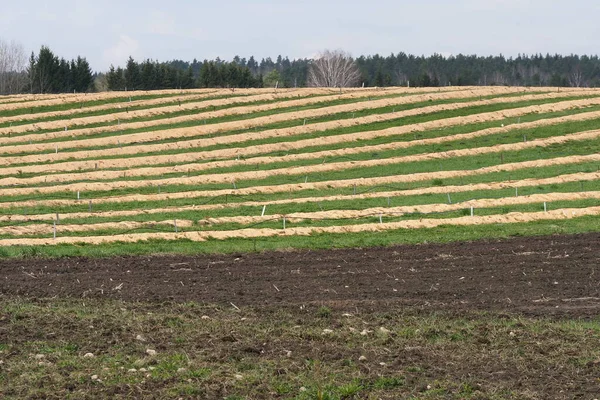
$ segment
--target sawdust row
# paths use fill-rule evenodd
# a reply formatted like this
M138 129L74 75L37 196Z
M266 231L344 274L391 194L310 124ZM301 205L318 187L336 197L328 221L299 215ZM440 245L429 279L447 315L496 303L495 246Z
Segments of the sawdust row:
M45 94L23 95L27 99L28 103L15 103L16 108L10 108L8 104L0 107L0 111L18 108L30 108L68 104L77 104L83 102L99 101L144 96L163 96L176 97L173 95L180 95L184 96L211 93L214 95L253 95L271 93L281 93L309 91L313 90L329 94L339 94L339 89L335 88L239 88L233 89L229 88L199 88L195 89L169 89L145 91L124 91L104 92L81 94L82 93L74 94L69 93L59 94ZM419 88L388 87L384 88L344 88L343 93L356 92L366 90L404 90L407 92L412 92L420 90L430 90L433 88ZM537 91L544 91L551 92L557 88L543 87L534 89ZM443 87L442 90L459 90L472 87ZM565 88L564 92L566 93L579 89L573 88Z
M192 226L193 221L183 220L168 220L166 221L148 221L144 222L128 221L101 223L81 225L66 225L60 224L56 225L56 231L57 235L62 233L94 231L119 229L120 230L132 230L144 228L157 228L163 230L167 227L174 227L176 222L178 228L188 228ZM17 236L24 235L53 235L54 227L52 224L37 224L33 225L0 227L0 234Z
M317 203L324 202L403 197L433 194L444 194L477 191L487 191L580 182L592 182L600 179L600 172L593 173L582 173L566 174L548 178L531 178L519 180L448 186L438 186L423 188L403 190L360 193L353 195L335 195L316 197L305 197L274 200L250 201L222 204L209 204L160 208L94 212L87 212L39 214L14 214L0 216L0 221L21 221L44 220L50 221L63 218L114 217L128 217L143 214L153 214L171 212L197 211L206 212L211 210L228 209L242 207L261 207L268 205ZM133 195L89 200L95 204L106 204L113 203L117 204L133 202L143 205L147 201L165 201L170 199L195 198L202 198L206 193L195 191L172 194L168 193L151 195ZM56 199L54 200L34 200L0 203L0 208L17 210L22 207L58 207L83 205L87 204L88 200L76 200ZM251 195L257 193L238 193L243 190L234 190L220 191L218 196L231 195Z
M130 221L108 222L85 224L60 224L56 225L57 234L69 232L83 232L114 229L124 230L146 228L158 225L166 225L181 228L188 228L197 223L202 226L209 226L221 224L235 223L244 225L284 219L291 223L299 223L309 220L323 220L356 219L380 216L385 217L397 217L412 213L441 213L467 209L472 206L475 212L480 209L493 208L510 205L523 205L548 202L596 199L600 200L600 191L593 192L573 193L552 193L494 199L480 199L452 204L430 204L393 207L380 207L357 210L331 210L316 212L299 212L284 214L273 214L250 216L234 216L207 218L196 221L181 219L161 221ZM0 227L0 235L36 235L53 233L53 227L50 223ZM54 222L51 217L47 222ZM427 218L424 214L421 218Z
M385 217L396 217L412 213L440 213L467 209L473 207L475 213L477 209L500 207L510 205L522 205L558 201L569 201L593 199L600 199L600 191L592 192L536 194L525 196L494 199L480 199L451 204L432 204L391 207L377 207L358 210L331 210L315 212L299 212L284 214L276 214L261 216L235 216L208 218L197 221L201 225L209 225L229 223L248 224L263 222L273 218L281 219L284 217L292 223L298 223L308 220L320 220L355 219L380 216ZM422 219L428 217L424 215Z
M208 92L204 94L189 94L184 97L165 97L147 100L139 100L131 102L115 103L58 111L53 111L5 117L0 117L0 123L6 123L18 121L26 121L30 119L38 120L49 117L74 115L74 118L51 121L63 127L82 125L78 122L87 118L102 118L103 121L98 120L94 122L109 122L122 118L124 123L131 119L151 115L160 115L187 110L198 110L210 107L237 104L244 104L262 101L282 100L292 98L305 98L309 96L324 96L324 99L338 99L340 95L333 95L327 90L316 88L299 93L294 91L274 93L264 93L252 95L229 91L226 98L212 99L220 96L212 92ZM104 110L113 110L113 113L105 114L99 116L77 117L77 114ZM0 138L0 144L14 142L23 139L23 135L9 138ZM152 106L160 105L150 109L124 110L131 106ZM42 122L32 122L28 124L19 126L29 126L30 132L34 124L39 127ZM374 89L360 93L370 93L374 95L382 92ZM182 100L186 102L180 105L172 105ZM39 135L33 135L32 139L39 139ZM354 97L356 93L351 93L347 96Z
M188 102L194 100L199 100L219 96L211 92L207 92L202 94L185 94L184 96L164 97L144 100L122 101L124 102L104 104L89 106L85 106L84 103L80 103L80 107L75 107L78 105L73 103L74 108L66 110L41 112L30 114L24 114L4 117L0 117L0 124L15 122L25 121L33 119L41 119L62 116L66 116L89 112L107 110L113 110L120 113L124 107L145 107L173 103L180 101L184 101ZM246 98L242 93L230 93L231 98ZM0 105L0 112L2 108Z
M29 94L31 95L17 95L5 96L7 95L0 96L0 104L8 104L12 103L15 104L19 103L23 103L27 101L33 101L38 100L40 99L39 95L33 95ZM58 98L58 95L55 95L54 98ZM47 98L50 99L50 97Z
M508 110L508 116L501 111L464 117L457 117L379 130L312 138L311 139L209 151L128 159L117 159L71 162L54 165L49 169L38 166L24 166L0 169L6 175L12 174L67 171L95 169L99 165L99 171L71 174L44 174L31 178L8 182L24 184L32 184L46 182L62 182L74 180L116 179L123 176L123 171L101 171L112 168L131 168L126 172L127 177L146 176L174 173L187 173L218 168L226 168L240 165L240 160L231 160L202 163L188 163L204 159L215 159L231 157L245 157L256 154L303 149L334 144L368 140L381 137L413 133L462 124L475 118L480 122L504 119L518 112L543 112L540 106L531 106L526 109ZM591 112L541 120L495 128L489 128L469 133L403 142L397 142L303 153L281 156L271 156L255 157L242 161L248 168L271 163L316 159L323 159L365 153L407 148L415 146L435 144L460 140L468 140L479 137L518 130L600 118L600 111ZM177 165L162 167L151 167L151 165L173 163ZM571 109L573 104L563 104L563 109Z
M302 106L339 99L350 98L366 98L377 95L403 95L407 89L368 89L343 93L331 94L314 98L303 98L302 94L321 94L328 93L327 89L316 88L302 91L298 90L274 94L258 95L254 101L258 101L263 96L265 100L281 98L292 99L297 96L301 99L283 103L279 103L233 107L215 111L201 111L208 106L217 106L235 103L234 99L226 99L189 103L133 111L129 112L123 111L115 113L45 122L38 122L6 128L0 128L0 134L19 133L39 130L54 129L62 131L65 136L65 128L69 128L68 135L73 137L92 132L103 132L153 126L162 125L166 122L171 124L188 121L195 121L225 116L249 114L254 112L275 110L284 107ZM169 115L183 110L200 112L176 117ZM115 125L96 128L85 128L85 125L96 124L112 123ZM163 118L140 122L131 122L130 120L136 118L161 117Z
M256 93L254 89L237 89L233 93L230 89L224 90L213 90L198 94L186 93L181 97L173 96L142 100L125 101L118 103L103 104L86 107L76 107L78 103L73 103L74 109L43 112L4 117L0 117L0 124L19 121L25 121L31 119L40 119L61 116L68 116L86 112L106 110L112 110L116 113L121 113L123 108L128 107L150 106L173 103L180 101L190 102L192 100L198 100L215 97L226 96L229 102L205 102L205 107L228 104L249 103L256 101L270 100L299 97L305 97L317 95L332 95L331 89L321 88L309 88L304 89L272 91ZM398 92L407 93L432 92L432 88L417 88L411 92L401 87ZM9 138L0 138L0 144L13 142L23 138L23 136ZM381 93L383 89L372 88L362 89L360 93ZM136 116L133 109L130 113L125 113L128 119ZM452 91L457 89L445 87L442 91ZM186 109L187 105L183 104L176 111ZM32 134L31 140L40 139ZM67 126L71 119L63 120ZM189 109L197 109L198 105L194 105ZM112 118L108 121L115 121L114 113ZM350 91L350 97L355 92ZM0 104L0 111L4 110Z
M125 98L137 96L162 95L178 95L198 94L218 91L214 89L189 89L181 90L177 89L175 90L147 91L111 92L105 92L82 94L37 94L30 100L26 102L9 104L4 104L0 107L0 111L32 108L70 104L75 104L85 102L108 100Z
M77 105L83 102L88 102L119 99L126 99L130 97L151 96L169 96L171 99L176 97L172 95L190 96L210 93L214 95L223 95L256 94L273 92L273 88L257 89L235 89L235 92L230 89L200 88L202 89L175 89L144 91L127 91L105 92L82 94L35 94L28 102L0 105L0 111L9 110L33 108L48 106L53 106L69 104ZM279 89L282 91L291 91L297 89Z
M475 155L499 153L534 148L539 148L574 141L581 141L600 138L600 129L578 133L535 140L531 141L490 146L484 147L463 149L371 160L352 161L294 167L286 167L275 169L225 173L221 174L215 173L196 176L189 176L178 178L153 179L129 181L89 182L82 182L40 187L2 188L2 194L6 196L37 193L44 194L65 191L83 191L90 192L115 189L124 189L141 188L152 186L228 183L257 180L283 175L296 176L344 170L362 167L366 168L376 166L381 166L470 156ZM56 178L55 183L83 179L93 174L102 176L113 175L114 171L102 171L98 173L90 173L55 175L51 175L41 179ZM440 171L410 174L411 177L427 176L431 179L441 179L454 176L457 171ZM40 178L9 178L0 179L0 184L4 186L23 184L30 184ZM153 176L159 176L161 168L150 168L145 171L150 174L156 171ZM117 172L117 178L127 178L127 171ZM482 171L493 166L479 169L474 171ZM470 170L460 172L472 174ZM405 179L403 174L399 179Z
M301 132L308 132L352 126L373 122L398 119L402 117L441 111L454 110L476 106L514 102L514 99L499 98L491 100L432 106L382 115L372 116L354 120L350 119L318 123L316 127L304 126L257 132L214 138L197 139L167 143L150 144L129 146L124 148L119 147L126 136L130 136L129 140L136 142L142 141L163 140L167 136L173 135L180 137L206 135L220 131L235 130L238 125L250 123L258 125L269 123L274 119L285 121L291 117L285 113L267 117L261 117L250 120L227 122L207 126L203 128L179 128L170 130L120 136L116 137L94 139L71 142L65 142L75 147L83 147L89 145L113 144L116 148L111 148L96 150L85 150L66 152L57 152L64 144L51 143L3 147L4 153L19 153L29 151L51 150L49 154L37 154L9 157L0 157L0 166L13 164L54 162L67 159L98 158L109 156L125 156L149 152L155 152L196 148L199 145L212 145L267 138L295 135ZM575 100L570 103L572 107L600 104L600 98L582 100ZM560 102L547 105L543 108L537 108L546 112L553 110L552 106L559 108L565 107ZM473 116L460 117L467 123L478 122L477 114ZM326 114L328 109L324 108L315 111Z
M81 142L62 142L55 144L44 144L22 145L23 141L42 142L59 138L71 138L88 136L102 133L119 132L118 136L90 139L85 141L94 140L95 145L110 144L116 144L115 139L124 144L183 137L215 133L229 130L239 126L246 127L259 126L269 122L285 121L297 118L327 115L336 111L340 106L342 110L358 111L357 104L368 104L370 109L391 104L404 104L435 99L448 99L465 98L474 96L472 91L456 91L403 96L389 99L382 99L367 101L366 99L375 94L384 95L405 94L401 91L397 93L389 91L383 92L368 91L297 99L289 98L284 102L259 105L250 105L235 107L214 111L205 111L193 114L140 122L124 122L117 126L117 114L102 116L114 121L114 125L91 128L71 129L64 131L65 124L61 124L56 132L9 137L8 132L15 129L24 129L25 125L9 128L0 128L0 132L5 134L0 143L10 144L17 142L20 148L24 148L23 152L30 151L40 151L58 145L60 149L75 147L81 147ZM200 121L220 117L238 115L250 115L256 112L272 111L281 108L291 108L334 101L340 99L363 99L363 101L344 105L332 106L325 105L316 109L293 112L286 112L260 117L205 125L201 125ZM199 124L193 127L164 129L150 132L123 134L121 132L128 129L141 129L168 124L172 125L191 121L195 121ZM154 112L159 109L140 110L138 113ZM187 105L196 107L200 103L191 103Z
M282 236L308 236L316 234L354 233L365 232L378 232L402 229L411 229L432 228L440 226L467 226L497 224L520 223L548 220L563 220L586 216L600 216L600 207L590 207L586 208L571 208L554 210L547 212L519 213L511 213L503 215L474 216L444 219L428 219L403 221L388 223L376 223L353 225L321 227L301 227L284 229L242 229L231 231L209 231L174 233L150 233L126 234L107 236L65 237L34 239L0 239L0 245L6 246L21 245L47 245L77 243L95 244L120 242L129 243L153 239L174 240L185 239L197 242L202 242L211 239L252 238Z

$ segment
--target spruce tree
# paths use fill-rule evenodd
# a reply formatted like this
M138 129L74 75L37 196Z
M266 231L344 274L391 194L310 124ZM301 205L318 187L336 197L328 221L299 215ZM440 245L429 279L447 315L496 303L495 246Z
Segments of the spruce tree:
M127 63L124 75L125 79L125 85L127 90L132 90L139 89L141 85L141 81L140 68L138 64L134 60L130 55Z

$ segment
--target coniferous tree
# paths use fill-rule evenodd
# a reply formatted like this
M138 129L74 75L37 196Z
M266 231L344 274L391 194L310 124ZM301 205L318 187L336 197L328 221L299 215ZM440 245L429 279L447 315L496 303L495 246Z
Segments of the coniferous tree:
M140 68L138 64L134 60L132 57L129 57L125 70L125 75L124 73L126 89L129 90L134 90L137 88L139 89L141 85L141 79Z
M77 92L82 93L87 92L93 90L93 76L91 68L88 62L85 58L78 56L76 61L72 62L73 74L73 89Z

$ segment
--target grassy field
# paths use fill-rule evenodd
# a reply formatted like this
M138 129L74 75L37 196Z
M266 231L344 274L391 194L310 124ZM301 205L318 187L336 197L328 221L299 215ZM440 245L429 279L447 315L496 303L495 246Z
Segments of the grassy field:
M83 243L98 245L98 249L127 246L123 243L105 246L100 243L137 242L135 246L153 253L155 245L144 240L172 242L174 248L185 247L183 232L238 231L236 242L245 238L239 233L257 228L279 229L287 236L279 242L284 249L306 240L290 234L297 227L362 225L376 220L392 222L418 218L450 218L466 215L472 201L495 200L478 210L477 215L535 215L541 213L538 199L504 206L505 197L571 192L573 198L547 205L547 209L596 207L600 204L595 198L578 199L579 192L596 192L598 164L599 92L587 89L557 92L553 89L483 88L453 88L442 91L398 89L348 93L266 91L231 93L215 91L198 93L138 95L131 100L121 97L69 103L67 95L58 105L33 106L26 103L1 103L9 109L0 116L19 119L19 127L4 129L4 140L0 142L2 168L0 203L2 236L7 254L62 254L52 245L71 241L77 254L99 254ZM115 119L110 112L123 113L112 105L125 103L131 108L130 118L123 118L118 127L96 123L93 118ZM223 246L202 238L198 252L222 251ZM345 212L373 209L383 207L368 218L343 217ZM44 123L76 126L75 130L44 128ZM403 230L387 232L402 243ZM364 198L365 194L383 193L380 199ZM414 206L412 212L395 210L408 205ZM483 183L493 184L488 191L479 189ZM30 243L37 249L29 249L26 239L39 239ZM254 232L248 242L261 241ZM294 220L295 214L304 214L304 219ZM454 212L443 207L454 203ZM17 137L7 133L18 128ZM281 221L286 218L286 232Z
M84 302L63 301L41 302L11 301L3 304L3 317L12 322L1 350L7 357L0 376L0 383L7 398L76 398L107 397L256 399L260 398L327 399L439 399L481 399L536 398L534 388L546 385L545 394L560 387L540 381L558 374L578 380L579 371L588 369L596 360L600 330L595 322L550 320L515 316L501 317L493 313L454 313L392 310L369 313L369 309L349 311L314 305L303 308L246 308L242 310L194 304L165 304L158 307L153 304L88 301ZM540 380L526 389L507 385L519 376ZM503 377L495 382L482 379L483 371L495 372ZM18 338L39 331L39 340L24 342ZM593 391L593 386L578 388L583 392ZM540 365L550 366L543 373ZM563 389L566 393L574 388L567 386ZM449 364L455 367L442 372Z

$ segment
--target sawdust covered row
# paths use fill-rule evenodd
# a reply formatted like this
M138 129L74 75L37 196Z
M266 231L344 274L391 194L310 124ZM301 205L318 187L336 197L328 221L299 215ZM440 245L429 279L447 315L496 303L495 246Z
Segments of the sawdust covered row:
M178 228L188 228L192 226L193 221L185 220L168 220L166 221L149 221L143 222L129 221L98 223L81 225L79 224L59 224L55 226L51 223L28 225L20 225L0 227L0 234L5 235L21 236L26 235L53 235L56 228L56 235L64 233L112 230L131 230L147 228L158 228L162 230L172 227L176 224ZM0 238L0 245L2 243Z
M169 130L92 139L58 143L51 143L11 146L2 147L5 154L23 153L48 151L50 154L34 154L17 157L20 163L26 163L49 162L75 158L95 158L107 156L137 154L150 151L155 152L177 149L195 148L199 139L166 143L135 145L122 148L122 144L145 142L202 135L203 136L222 131L241 129L251 124L261 125L273 122L280 122L289 120L292 113L283 113L270 116L257 118L250 120L235 121L193 128L178 128ZM505 98L474 102L466 102L444 105L433 106L382 115L372 116L371 121L384 121L422 113L432 113L437 111L454 110L471 107L477 105L509 103L515 101ZM301 112L300 114L309 113L327 115L332 108L346 107L348 111L363 108L371 108L373 101L366 104L361 103L329 107ZM345 127L367 123L367 118L360 121L349 119L336 121L326 122L319 124L319 129L329 129ZM205 141L209 144L217 144L229 141L237 141L264 138L265 134L252 133L238 135L234 138L223 137ZM95 150L88 150L61 152L65 148L73 149L94 146L108 146L113 144L114 148ZM600 104L600 98L582 100L570 106ZM287 128L279 131L268 131L266 135L276 136L292 132L292 129ZM10 157L2 157L0 161L0 165L8 165L14 162Z
M80 125L78 121L89 117L78 117L77 114L96 111L113 110L113 113L100 116L105 122L110 121L123 117L125 123L127 120L146 116L149 111L153 115L167 114L184 110L196 110L210 107L237 104L243 104L262 101L281 100L292 98L300 98L317 95L324 95L331 94L326 89L316 88L299 93L294 91L288 91L253 94L246 94L247 90L242 89L235 92L228 91L225 98L217 98L223 96L223 92L208 92L201 94L189 94L182 96L165 97L127 102L105 104L86 107L81 102L81 108L74 108L66 110L42 112L5 117L0 117L0 124L5 124L11 122L17 122L73 115L74 118L52 121L63 126ZM165 105L149 109L133 110L129 111L128 107L146 107ZM375 89L370 93L378 93ZM29 124L31 128L35 121ZM186 102L180 104L182 100Z
M413 229L432 228L440 226L468 226L498 224L521 223L549 220L563 220L586 216L600 216L600 207L587 207L589 208L561 209L544 212L522 213L511 213L503 215L494 215L452 218L446 219L432 219L414 220L386 223L376 223L340 226L314 227L300 227L284 229L242 229L231 231L210 231L171 233L147 233L104 236L64 237L37 239L1 239L0 244L5 246L22 245L48 245L74 243L96 244L121 242L128 243L146 240L178 240L185 239L200 242L212 239L252 238L282 236L308 236L316 234L354 233L367 232L378 232L402 229Z
M329 89L319 88L282 92L275 94L270 93L254 96L256 101L264 97L265 101L273 96L280 99L299 97L300 99L290 102L248 106L233 107L216 111L202 111L207 105L207 101L139 110L127 112L127 110L115 113L53 121L37 122L6 128L0 128L0 134L10 134L52 129L64 131L65 127L70 131L70 135L78 136L82 133L96 132L100 129L107 131L147 127L165 124L165 119L171 124L180 122L200 120L222 116L246 114L251 112L266 111L288 106L299 106L323 102L328 98L332 100L340 98L363 98L378 95L404 94L405 89L367 89L359 91L351 91L344 93L331 94ZM231 104L234 99L223 99L219 100L212 100L209 105L215 106ZM177 117L168 115L182 110L193 111L198 110L199 112ZM166 117L143 122L132 123L127 121L136 118L162 117ZM95 128L77 128L92 124L105 124L112 123L114 125ZM322 97L302 99L302 94L309 95L328 94Z
M380 207L357 210L331 210L316 212L298 212L285 214L271 214L250 216L244 215L221 217L209 217L196 221L202 226L233 223L242 224L251 224L269 221L275 219L281 220L284 216L289 223L298 223L308 220L356 219L379 216L386 217L396 217L411 213L441 213L462 210L471 207L475 209L500 207L510 205L523 205L546 202L587 200L592 199L600 199L600 192L595 192L534 194L526 196L492 199L480 199L451 204L417 204L408 206L390 207ZM57 233L64 232L82 232L112 229L137 229L159 225L177 226L181 228L188 228L194 225L194 221L182 219L162 221L128 221L82 224L63 224L57 225ZM11 235L29 235L52 234L52 224L44 224L19 225L0 227L0 234ZM62 214L61 219L77 218L70 214ZM46 221L50 222L54 221L54 214L46 216ZM95 217L109 217L108 213L97 213ZM31 221L37 222L42 219L32 217ZM112 217L124 216L115 212ZM159 214L161 210L152 210Z
M22 200L18 202L0 202L0 209L13 209L27 207L56 207L84 205L91 201L95 204L114 204L154 202L181 199L193 199L198 198L204 202L206 198L230 195L235 196L243 196L271 194L330 188L352 188L354 184L359 187L366 187L387 184L399 183L391 177L381 177L352 180L322 182L318 185L311 183L256 187L233 190L193 191L144 195L138 194L101 198L90 200L60 199L42 200ZM215 204L197 205L163 209L174 211L197 210L205 210L240 207L245 206L263 206L267 204L280 204L313 203L328 201L393 197L401 197L430 194L443 194L476 191L483 191L559 184L600 180L600 172L567 174L546 178L533 178L510 181L495 182L448 186L436 186L424 188L366 193L351 195L335 195L316 197L305 197L275 200L250 201L228 204ZM130 211L108 211L101 214L105 216L128 216L146 213L156 213L151 209ZM6 216L0 216L0 221L19 220L23 221L28 220L30 216L13 214ZM72 218L99 215L96 213L74 213ZM585 160L577 159L572 162L583 162L590 159L599 160L599 157L593 156ZM46 214L35 218L46 219L56 214Z
M472 148L389 158L341 162L265 170L250 170L242 172L216 173L176 178L150 179L144 180L100 182L85 182L60 185L37 187L5 188L1 191L7 196L37 193L43 194L65 191L97 191L115 189L127 189L161 185L193 185L239 182L265 179L270 177L286 175L295 176L346 170L356 168L363 168L426 161L438 159L445 159L522 150L526 149L546 147L571 141L582 141L600 138L600 130L594 130L579 133L529 141L476 148ZM55 179L54 183L78 180L97 179L126 179L128 171L101 171L95 172L55 175L43 177L23 178L16 178L12 177L0 179L0 185L6 186L23 184L44 183L52 183L51 179ZM408 181L451 178L451 177L493 172L500 170L505 170L515 164L503 164L498 166L486 167L475 170L445 171L427 172L396 176L399 181ZM144 171L150 176L159 176L165 172L161 168L136 169L137 172ZM542 160L530 161L532 168L541 166L549 160ZM215 167L219 168L217 161Z
M194 164L193 162L208 159L220 159L251 156L256 154L295 150L341 143L348 143L389 136L408 134L472 123L494 121L529 113L545 113L552 105L541 105L469 116L457 117L379 130L319 137L303 140L224 149L201 152L182 153L170 155L157 155L124 159L115 159L80 161L54 164L50 167L43 165L32 165L1 169L3 174L42 173L33 180L27 182L66 181L60 177L48 174L65 171L98 170L121 168L128 168L128 176L145 176L157 173L185 173L216 168L224 168L240 165L240 160L232 160ZM314 159L321 159L412 147L422 145L438 144L451 141L464 140L501 133L507 133L519 129L526 129L600 118L600 111L596 111L509 125L502 127L490 128L468 133L433 138L345 148L278 156L258 156L241 162L249 167L272 163ZM109 173L95 172L80 176L86 179L102 179L117 178L121 173L113 171ZM570 109L574 106L573 102L565 102L569 104L557 104L553 110ZM151 171L148 167L156 164L177 164L172 166L156 168ZM208 144L208 140L201 139L196 143L200 149ZM218 138L210 143L213 144L220 139L235 139L229 136ZM266 137L270 132L264 132Z

